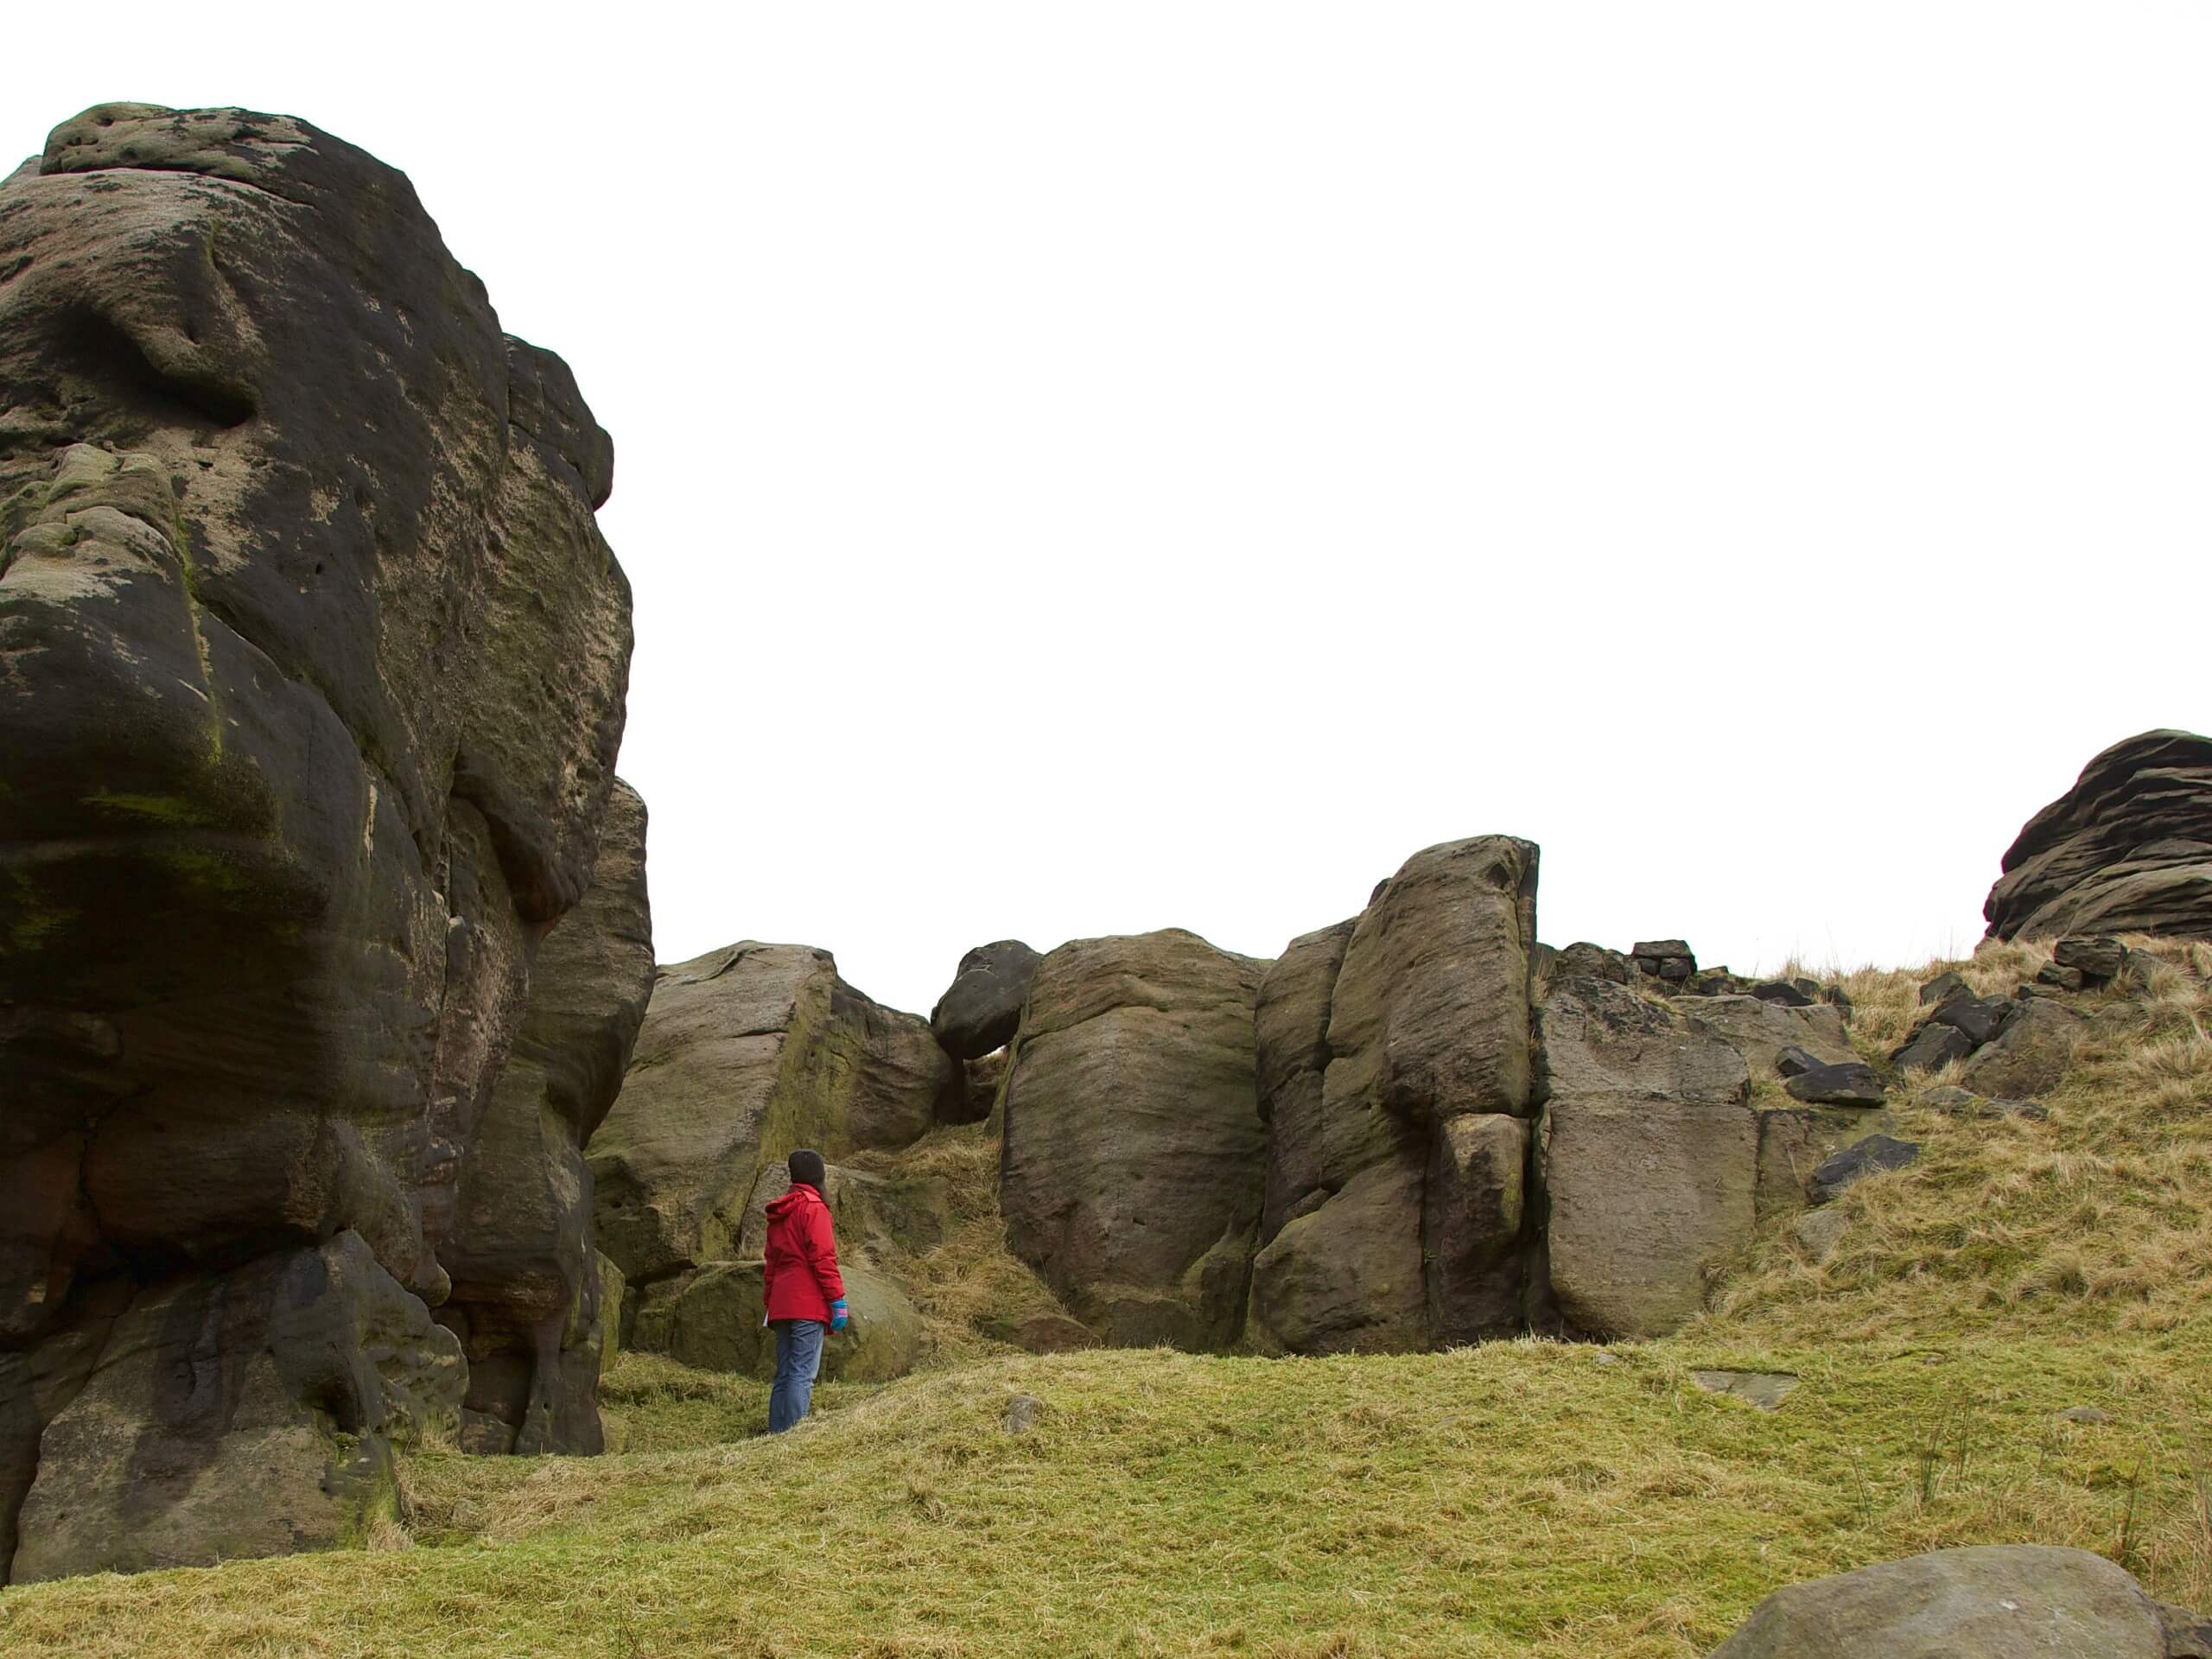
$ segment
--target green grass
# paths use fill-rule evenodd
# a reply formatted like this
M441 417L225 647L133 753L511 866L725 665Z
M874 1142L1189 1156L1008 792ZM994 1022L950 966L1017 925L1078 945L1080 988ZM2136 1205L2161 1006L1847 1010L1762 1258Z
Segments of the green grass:
M2212 953L2181 950L2149 995L2086 1000L2098 1021L2044 1122L1951 1120L1910 1098L1897 1111L1929 1151L1920 1166L1853 1188L1842 1243L1815 1263L1778 1222L1689 1330L1669 1340L1609 1349L1529 1341L1411 1357L1278 1361L1118 1351L1030 1358L949 1335L938 1369L879 1389L824 1389L817 1418L790 1436L763 1439L763 1385L625 1355L605 1389L631 1449L604 1459L406 1459L407 1530L385 1548L22 1588L0 1593L0 1649L11 1655L453 1656L1439 1655L1677 1659L1705 1653L1777 1584L1948 1544L2032 1540L2079 1545L2119 1559L2169 1599L2212 1604L2212 1318L2205 1259L2212 1233ZM1862 1042L1883 1051L1909 1019L1915 976L1853 976ZM1802 1384L1772 1414L1693 1385L1699 1367L1791 1370ZM963 1240L961 1272L938 1263L938 1321L983 1306L963 1284L1007 1273ZM1010 1436L1003 1412L1017 1393L1043 1402L1039 1427ZM2010 981L2034 953L1988 953L1974 972ZM2076 1405L2109 1414L2101 1426L2058 1417ZM982 1162L962 1141L930 1156Z

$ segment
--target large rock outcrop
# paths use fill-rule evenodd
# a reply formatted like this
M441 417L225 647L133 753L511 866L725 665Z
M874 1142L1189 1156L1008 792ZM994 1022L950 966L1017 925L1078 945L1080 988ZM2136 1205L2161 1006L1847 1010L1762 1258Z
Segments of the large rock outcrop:
M1507 836L1485 836L1429 849L1408 861L1356 919L1294 939L1262 983L1256 1016L1259 1109L1268 1125L1262 1247L1253 1264L1250 1335L1263 1350L1302 1352L1409 1350L1522 1329L1529 1249L1525 1183L1534 1060L1528 998L1535 934L1536 847Z
M656 1281L742 1257L746 1217L764 1175L773 1178L794 1147L810 1145L833 1161L855 1151L901 1148L928 1131L946 1094L960 1086L957 1069L919 1017L880 1007L842 981L830 952L805 946L746 942L660 970L620 1100L594 1140L588 1161L594 1185L598 1244L620 1268L633 1295L644 1296Z
M108 1508L112 1471L76 1452L88 1414L164 1441L166 1373L112 1347L210 1296L241 1321L270 1276L289 1285L340 1236L359 1242L345 1280L413 1310L377 1315L374 1344L438 1370L454 1344L424 1311L448 1299L459 1183L523 1014L538 940L591 887L621 727L631 638L627 587L592 516L611 488L612 448L557 357L504 335L480 283L454 261L403 175L302 121L247 112L106 105L63 124L0 192L0 727L8 755L0 820L0 1567L18 1507L105 1517L67 1558L73 1567L191 1559L183 1514L275 1503L306 1516L305 1458L281 1478L247 1451L273 1424L378 1441L385 1418L367 1403L334 1411L322 1370L275 1358L251 1398L192 1419L191 1481L142 1483L134 1504ZM340 1359L365 1325L334 1317ZM275 1529L238 1548L288 1547Z
M1990 938L2053 938L2069 934L2144 933L2212 938L2212 738L2162 728L2115 744L2089 761L2072 789L2031 817L2002 859L2002 873L1983 906Z
M1223 1348L1237 1336L1262 1193L1262 1128L1254 1107L1254 1004L1265 964L1221 950L1186 931L1075 941L1049 953L1037 968L1005 1083L1001 1199L1009 1244L1090 1328L1115 1344Z
M1264 1198L1246 1332L1262 1351L1306 1353L1419 1350L1540 1330L1594 1336L1649 1336L1674 1329L1701 1305L1708 1276L1748 1243L1761 1216L1807 1205L1822 1159L1887 1122L1880 1109L1782 1101L1785 1069L1852 1062L1843 1008L1789 987L1794 1003L1749 994L1669 995L1672 981L1592 944L1552 950L1535 942L1538 849L1510 836L1484 836L1425 849L1382 886L1359 918L1294 938L1265 976L1255 1007L1256 1089L1268 1133ZM1653 960L1688 962L1687 947L1664 940Z

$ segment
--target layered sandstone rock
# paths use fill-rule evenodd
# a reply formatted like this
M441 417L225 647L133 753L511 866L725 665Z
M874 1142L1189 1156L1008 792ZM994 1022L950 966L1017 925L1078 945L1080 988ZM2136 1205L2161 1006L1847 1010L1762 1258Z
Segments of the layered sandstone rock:
M1254 1005L1265 964L1218 950L1192 933L1172 930L1141 936L1075 941L1048 954L1038 967L1006 1080L1001 1199L1010 1249L1039 1273L1084 1323L1113 1343L1217 1349L1236 1338L1262 1197L1262 1128L1254 1103Z
M1529 1005L1538 849L1513 837L1485 836L1432 848L1410 858L1355 920L1300 938L1268 972L1256 1015L1259 1107L1268 1125L1263 1246L1253 1264L1250 1334L1263 1350L1299 1352L1408 1350L1522 1329L1529 1244L1523 1184L1534 1064Z
M289 1364L284 1320L251 1312L344 1236L359 1254L332 1283L376 1285L374 1328L334 1315L332 1340L388 1345L402 1367L460 1376L452 1337L430 1323L462 1255L458 1192L525 1005L538 940L591 887L620 732L631 636L627 587L592 517L611 486L612 450L559 359L503 334L480 283L452 259L403 175L301 121L248 112L105 105L66 124L0 190L0 728L9 755L0 823L0 1517L19 1506L88 1520L39 1572L188 1558L193 1513L279 1507L296 1522L224 1545L236 1554L342 1532L302 1484L320 1453L257 1459L266 1437L381 1445L390 1416L363 1401L334 1411L322 1372ZM160 1443L165 1372L112 1345L213 1295L218 1347L273 1356L240 1398L191 1421L184 1481L144 1480L126 1504L96 1454L135 1419Z
M1771 1079L1783 1075L1779 1063L1784 1052L1796 1048L1822 1065L1847 1064L1858 1058L1849 1042L1842 1009L1832 1004L1808 1002L1795 1007L1748 995L1724 994L1699 997L1683 1003L1681 1010L1694 1028L1709 1033L1736 1051L1745 1062L1751 1080Z
M2072 789L2034 816L2003 857L2001 874L1983 906L1991 938L2055 938L2063 935L2137 932L2212 938L2212 738L2168 729L2146 732L2114 745L2089 761Z

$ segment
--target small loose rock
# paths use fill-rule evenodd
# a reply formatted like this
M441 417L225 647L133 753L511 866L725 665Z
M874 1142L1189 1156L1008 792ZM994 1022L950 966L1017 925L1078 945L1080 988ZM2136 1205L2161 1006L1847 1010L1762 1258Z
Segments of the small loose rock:
M1783 981L1761 982L1751 988L1751 995L1761 1000L1789 1007L1809 1007L1817 1000L1815 995L1809 995L1796 983Z
M2118 939L2107 936L2073 936L2061 939L2054 949L2053 962L2058 967L2076 972L2085 982L2093 985L2107 984L2120 976L2129 953Z
M1869 1066L1857 1061L1840 1064L1821 1066L1790 1078L1785 1086L1789 1096L1809 1103L1880 1107L1886 1098L1878 1079Z
M1919 1001L1923 1007L1939 1007L1955 997L1971 996L1971 989L1962 976L1955 971L1948 971L1922 986L1919 992Z
M1794 1374L1697 1370L1689 1373L1694 1384L1708 1392L1731 1395L1745 1400L1762 1411L1774 1411L1800 1384L1800 1379Z
M1792 1046L1781 1050L1776 1059L1776 1070L1780 1076L1786 1079L1802 1076L1819 1069L1827 1063L1802 1047Z
M1847 1224L1847 1217L1841 1209L1821 1208L1810 1211L1800 1217L1795 1225L1795 1235L1799 1243L1818 1262L1824 1262L1832 1255Z
M1917 1160L1921 1149L1917 1143L1902 1141L1886 1135L1876 1134L1864 1138L1823 1160L1814 1171L1812 1180L1814 1203L1827 1204L1862 1179L1878 1172L1902 1169Z
M1939 1070L1947 1064L1967 1058L1974 1050L1974 1042L1957 1027L1931 1020L1892 1053L1891 1063L1899 1072L1923 1072Z

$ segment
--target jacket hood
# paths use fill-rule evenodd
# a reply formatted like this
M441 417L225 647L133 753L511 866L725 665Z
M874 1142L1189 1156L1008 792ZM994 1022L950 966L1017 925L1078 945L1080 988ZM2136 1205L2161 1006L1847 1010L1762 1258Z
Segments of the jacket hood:
M796 1182L785 1194L770 1201L766 1208L766 1214L772 1219L779 1217L804 1205L823 1203L820 1194L812 1185Z

